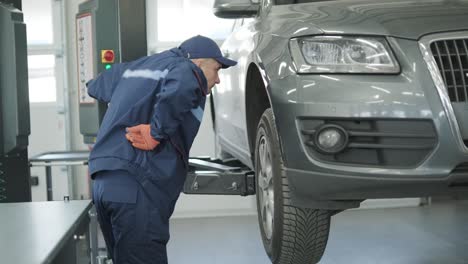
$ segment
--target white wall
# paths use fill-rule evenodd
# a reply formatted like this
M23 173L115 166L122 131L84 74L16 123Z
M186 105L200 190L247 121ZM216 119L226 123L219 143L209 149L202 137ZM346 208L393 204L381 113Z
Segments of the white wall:
M28 54L30 101L31 134L29 138L28 155L32 157L41 153L53 151L62 151L66 149L66 125L64 113L63 71L64 67L63 58L60 54L61 42L60 29L57 35L57 28L60 28L60 23L54 23L58 16L54 16L57 12L57 2L49 0L23 0L24 20L26 24L28 41ZM62 200L64 195L69 195L69 183L68 174L65 167L52 167L53 200ZM31 167L31 176L39 176L39 186L32 186L32 201L42 201L47 199L46 190L45 167Z
M29 146L28 151L29 157L32 157L43 152L64 150L65 146L64 131L64 120L63 116L57 114L57 106L53 103L44 103L42 104L31 104L30 108L31 112L30 116L31 120L31 134L29 138ZM52 174L53 198L56 200L62 200L64 195L69 195L68 190L68 183L67 172L63 170L63 167L52 167ZM39 185L31 187L33 201L47 201L45 173L45 167L31 167L31 176L39 176Z

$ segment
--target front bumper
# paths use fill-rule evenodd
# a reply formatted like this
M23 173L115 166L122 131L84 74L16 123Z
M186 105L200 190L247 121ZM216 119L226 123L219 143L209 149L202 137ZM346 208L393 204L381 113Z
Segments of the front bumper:
M468 152L451 124L451 113L447 111L416 41L391 38L389 41L401 66L402 72L397 75L347 75L327 74L305 75L289 75L270 81L269 88L278 129L284 161L294 203L303 206L313 201L348 200L361 200L371 198L417 197L467 191L468 173L455 168L468 161ZM429 131L433 138L425 152L414 158L414 152L409 151L391 155L383 162L364 162L365 158L350 159L346 161L321 157L310 150L303 137L299 120L340 120L344 122L360 122L364 120L375 122L384 122L388 121L405 122L409 121L429 123L433 133ZM413 143L417 146L418 142L402 142L408 145ZM414 133L422 133L419 127ZM399 157L400 162L392 162ZM414 159L405 163L405 159ZM421 142L427 146L427 142Z
M328 173L290 169L286 169L286 173L288 177L292 203L296 206L303 207L327 209L344 209L358 207L360 204L352 201L361 201L366 199L385 198L395 198L422 197L444 195L457 195L457 197L468 197L468 170L459 171L455 170L446 177L434 178L425 177L397 178L392 178L387 175L377 174L367 177L353 176L334 173Z

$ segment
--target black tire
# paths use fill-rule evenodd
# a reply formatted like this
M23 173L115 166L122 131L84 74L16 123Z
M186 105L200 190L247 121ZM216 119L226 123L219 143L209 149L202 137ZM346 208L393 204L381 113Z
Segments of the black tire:
M263 244L268 255L274 264L307 264L319 262L326 248L329 232L331 212L327 210L320 210L295 207L291 205L288 181L285 173L273 111L270 107L264 112L258 125L255 149L255 163L258 217ZM268 160L270 160L270 168L268 168ZM269 226L268 219L272 219ZM273 207L273 212L269 211ZM273 206L270 201L274 202Z

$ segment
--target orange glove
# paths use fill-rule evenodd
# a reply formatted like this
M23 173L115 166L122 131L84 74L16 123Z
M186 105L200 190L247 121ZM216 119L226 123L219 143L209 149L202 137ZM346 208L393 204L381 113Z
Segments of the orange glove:
M150 132L151 128L149 124L140 124L140 125L129 127L125 130L127 131L126 136L127 140L131 142L133 147L143 150L149 151L154 149L158 146L160 142L156 140L152 137Z

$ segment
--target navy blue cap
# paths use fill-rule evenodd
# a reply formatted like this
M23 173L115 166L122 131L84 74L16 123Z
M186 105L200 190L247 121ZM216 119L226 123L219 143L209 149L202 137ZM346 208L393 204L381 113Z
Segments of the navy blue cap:
M212 39L199 35L195 36L182 42L179 48L183 50L187 53L187 57L190 59L205 58L210 58L214 59L220 63L224 69L233 66L234 66L238 63L223 56L217 44Z

